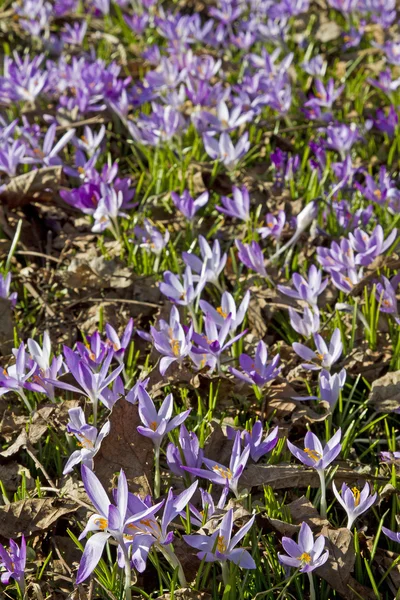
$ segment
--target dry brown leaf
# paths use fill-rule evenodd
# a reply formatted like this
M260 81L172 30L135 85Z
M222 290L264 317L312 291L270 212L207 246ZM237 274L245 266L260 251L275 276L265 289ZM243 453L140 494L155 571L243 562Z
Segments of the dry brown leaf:
M323 526L322 533L325 537L326 543L326 547L329 551L329 557L326 563L315 571L316 573L326 581L334 589L347 600L359 600L358 593L362 596L364 600L371 600L375 598L372 590L361 585L352 578L351 574L354 568L355 558L353 535L347 528L342 528L335 530Z
M304 521L313 529L320 528L324 526L329 526L329 522L325 519L322 519L317 509L313 505L305 496L301 496L301 497L287 505L294 523L300 525Z
M249 488L264 485L268 485L274 489L302 488L310 486L317 489L320 485L319 476L315 470L292 464L278 464L276 465L251 465L246 468L240 479L240 484L245 488ZM335 474L335 482L339 483L346 482L357 481L364 478L353 470L338 469Z
M9 493L13 493L17 491L18 488L21 483L21 479L22 473L24 473L27 490L34 488L34 482L31 476L30 472L27 468L20 465L15 461L12 461L5 464L0 464L0 480L4 486L5 490Z
M12 178L0 194L0 203L6 204L11 208L15 208L23 205L35 198L35 195L45 190L51 190L56 193L60 186L62 179L62 166L52 166L30 171L31 172Z
M148 438L137 433L137 426L141 424L138 412L138 407L121 398L114 404L110 418L110 433L102 442L99 452L95 455L94 462L96 474L106 489L110 489L116 473L123 469L127 478L129 488L132 493L151 494L151 486L154 457L153 442Z
M332 41L340 37L342 29L335 21L328 21L323 23L322 23L318 29L315 34L315 38L319 41L325 43Z
M157 597L156 600L207 600L211 600L211 595L206 592L199 592L192 590L189 588L180 588L182 589L175 590L173 594L167 593Z
M64 499L48 498L28 498L0 507L0 536L7 539L12 538L17 538L23 533L27 536L47 530L61 518L76 511L78 507L76 503Z
M87 255L83 253L75 256L69 266L67 271L62 274L63 283L69 288L78 289L88 288L97 289L103 289L108 288L119 289L129 287L133 282L133 274L132 269L123 266L115 259L107 261L104 256L98 256L88 260Z
M79 403L75 400L67 401L57 404L43 406L33 414L32 419L28 427L28 431L24 428L10 447L0 453L0 457L7 458L12 456L29 443L33 445L38 442L47 431L49 426L54 426L57 430L64 429L68 420L68 409L76 407Z
M373 382L370 394L367 402L372 405L377 412L384 413L392 412L400 407L400 370L394 372L390 372Z
M0 355L9 355L14 344L13 340L14 332L14 327L12 307L11 303L8 299L4 298L0 298Z

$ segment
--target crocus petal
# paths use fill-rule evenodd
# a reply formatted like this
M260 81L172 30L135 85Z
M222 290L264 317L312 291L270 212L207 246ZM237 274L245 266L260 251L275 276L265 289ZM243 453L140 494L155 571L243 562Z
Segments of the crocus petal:
M102 532L93 535L87 542L82 556L78 572L76 578L76 583L79 584L86 580L96 567L101 557L105 545L110 535L110 533Z
M82 466L81 471L82 479L86 492L95 508L98 512L106 517L108 514L108 510L110 503L110 501L100 481L92 471L83 465Z

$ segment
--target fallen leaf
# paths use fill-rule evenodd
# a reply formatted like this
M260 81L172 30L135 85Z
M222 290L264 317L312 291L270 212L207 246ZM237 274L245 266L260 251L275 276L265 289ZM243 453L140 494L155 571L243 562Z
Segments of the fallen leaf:
M69 288L78 289L88 288L97 289L111 288L118 289L129 287L133 281L133 273L132 269L123 266L116 260L106 260L104 256L98 256L88 260L86 255L83 253L75 256L68 267L67 271L62 274L63 283Z
M211 595L206 592L199 592L192 590L189 588L182 588L174 591L173 594L167 593L157 597L156 600L211 600Z
M325 43L332 41L340 37L342 32L342 28L334 21L329 21L322 23L318 29L315 34L315 38L319 41Z
M132 493L151 494L151 483L153 476L154 451L152 441L148 438L139 434L136 427L141 424L137 405L132 404L121 398L114 404L110 418L110 433L102 442L99 452L95 455L94 462L96 474L106 489L111 489L114 475L123 469L127 478L129 488Z
M64 499L50 498L28 498L0 507L0 537L6 539L13 538L17 538L23 533L27 536L47 530L61 518L76 511L78 507L76 503Z
M13 339L14 331L14 327L12 307L11 303L8 299L4 298L0 298L0 354L4 356L10 354L11 350L14 345Z
M45 167L40 169L32 170L28 173L12 178L0 194L0 204L7 204L9 208L16 208L22 206L35 199L39 192L47 190L57 192L62 180L62 166L54 166L50 167Z
M245 488L250 488L263 485L269 485L273 489L304 488L309 486L313 488L318 488L320 484L319 476L315 470L292 464L278 464L274 465L249 465L243 473L240 479L240 485ZM344 482L359 481L361 477L360 474L350 469L338 469L335 474L335 480L336 484Z
M392 412L400 407L400 370L394 372L390 372L373 382L370 394L367 402L372 405L377 412L384 413Z
M12 493L16 492L21 483L22 477L22 473L24 473L26 485L27 489L34 489L34 482L28 469L19 464L15 461L11 461L0 465L0 479L7 493Z
M305 496L301 496L301 497L287 505L287 507L294 523L300 525L304 521L313 529L325 526L329 526L329 522L325 519L322 519L317 509L313 505Z
M372 590L363 586L354 580L351 575L354 568L355 558L353 535L347 528L341 528L334 530L324 526L321 533L325 536L326 546L329 552L329 557L326 563L322 566L316 569L316 573L326 581L328 582L331 587L347 600L359 600L360 596L365 600L371 600L375 598Z

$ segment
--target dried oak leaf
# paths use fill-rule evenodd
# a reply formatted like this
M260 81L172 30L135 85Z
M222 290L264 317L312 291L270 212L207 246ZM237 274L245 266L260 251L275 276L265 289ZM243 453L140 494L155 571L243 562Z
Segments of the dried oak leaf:
M400 408L400 370L394 372L390 372L373 382L370 394L367 402L372 405L377 412L384 413L388 413Z
M34 483L29 470L16 462L17 461L12 461L5 464L0 464L0 480L4 486L7 492L12 493L16 492L18 488L21 484L22 473L24 473L27 490L34 488Z
M249 488L264 485L268 485L274 489L301 488L308 487L319 488L320 482L317 472L313 469L309 469L292 464L260 465L253 464L247 467L240 478L240 484L245 488ZM337 469L334 480L338 483L356 481L360 481L360 474L350 469Z
M211 595L206 592L199 592L192 590L189 588L180 588L182 589L175 590L173 594L167 593L157 597L156 600L174 600L172 599L179 600L211 600Z
M151 440L137 432L137 426L141 424L138 412L138 407L121 398L114 404L110 418L110 433L102 442L99 452L95 455L94 464L96 474L106 489L111 489L113 480L116 473L123 469L127 478L129 488L131 492L147 495L152 491L151 486L154 456L153 444Z
M32 419L28 426L28 431L24 428L13 443L12 445L2 452L0 452L0 457L7 458L17 453L20 449L28 444L33 445L38 442L47 431L49 426L54 426L57 430L64 429L68 420L68 410L75 407L79 404L75 399L71 401L67 401L57 404L43 406L33 414Z
M12 178L0 194L0 204L6 204L11 208L16 208L24 205L28 203L32 200L37 200L37 195L46 190L57 192L62 180L62 166L52 166L30 171L31 172Z
M13 341L13 336L14 326L12 308L11 303L8 299L4 298L0 298L0 354L5 355L9 354L14 344Z
M97 289L103 289L108 288L119 289L129 287L133 281L133 273L131 269L124 267L116 260L106 260L104 256L98 256L88 260L87 254L82 253L75 256L72 260L67 271L62 274L63 283L69 288L78 289L88 288Z
M340 37L342 29L335 21L326 21L320 25L319 29L315 32L315 38L319 41L325 43L332 41Z
M342 528L334 530L324 526L321 533L325 536L326 543L326 547L329 551L329 557L326 563L315 571L334 589L347 600L359 600L359 593L366 600L372 600L375 596L372 590L361 585L352 578L351 573L354 569L355 557L353 534L346 528Z
M79 506L75 503L65 499L49 498L28 498L0 507L0 536L6 539L19 537L23 533L27 536L47 530L62 517L76 511Z

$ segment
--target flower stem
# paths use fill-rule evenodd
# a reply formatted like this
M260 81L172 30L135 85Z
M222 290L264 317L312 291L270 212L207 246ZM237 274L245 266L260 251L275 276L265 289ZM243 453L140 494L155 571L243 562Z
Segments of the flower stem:
M229 566L227 561L223 561L225 562L221 562L222 574L223 581L225 588L229 583Z
M160 448L159 446L155 446L155 466L154 487L154 496L156 499L159 498L160 494Z
M127 551L124 552L125 566L125 578L124 589L125 599L127 600L131 600L131 566L129 556Z
M159 545L157 543L157 546L170 564L174 569L178 569L178 577L181 588L187 588L187 583L186 579L181 563L172 549L172 545L171 547Z
M320 479L321 491L320 509L321 517L326 520L327 513L326 492L326 488L325 475L324 470L317 470Z
M19 595L19 597L23 600L24 600L25 596L25 580L23 576L20 580L17 580L17 587Z
M22 390L22 389L18 391L29 412L30 413L34 412L33 411L32 407L27 397L23 391Z
M307 572L310 586L310 600L316 600L315 589L312 572Z

